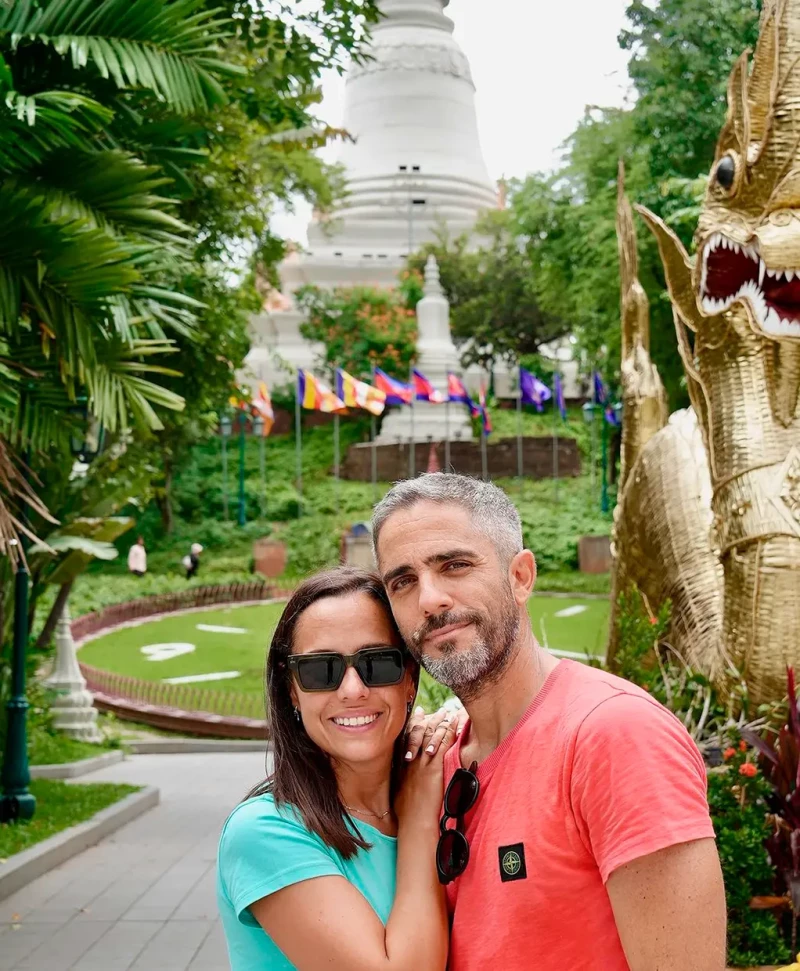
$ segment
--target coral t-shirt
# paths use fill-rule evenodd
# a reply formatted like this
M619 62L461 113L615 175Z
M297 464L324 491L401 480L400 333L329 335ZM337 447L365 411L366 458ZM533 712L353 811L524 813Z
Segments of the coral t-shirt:
M479 767L480 794L465 823L471 854L465 873L446 888L452 924L449 971L523 971L628 971L605 884L611 874L622 865L672 845L714 836L707 803L705 770L701 754L681 723L645 692L626 681L574 661L561 660L516 727ZM446 754L447 780L460 763L460 744Z

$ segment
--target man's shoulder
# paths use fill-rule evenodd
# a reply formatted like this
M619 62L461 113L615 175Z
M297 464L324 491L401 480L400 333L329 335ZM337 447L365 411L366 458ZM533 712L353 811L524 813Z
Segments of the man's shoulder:
M577 662L564 660L559 666L563 666L552 710L560 729L570 735L576 734L588 725L595 731L613 733L619 724L633 720L648 722L675 718L664 707L643 689L624 679L601 669Z

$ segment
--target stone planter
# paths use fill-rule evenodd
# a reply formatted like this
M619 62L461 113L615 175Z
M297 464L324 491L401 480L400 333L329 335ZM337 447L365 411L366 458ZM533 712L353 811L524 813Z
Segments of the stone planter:
M610 572L612 563L610 540L610 536L584 536L579 539L578 548L579 568L581 572L597 574Z
M287 560L287 552L286 545L282 542L265 538L254 542L253 549L254 570L267 578L272 578L282 575L285 571Z

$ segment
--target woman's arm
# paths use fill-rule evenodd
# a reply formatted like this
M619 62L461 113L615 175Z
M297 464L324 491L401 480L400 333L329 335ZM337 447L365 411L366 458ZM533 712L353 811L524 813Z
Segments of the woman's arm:
M456 736L453 725L434 757L424 753L410 768L396 807L399 820L396 900L385 928L365 897L343 877L323 876L291 885L252 904L249 909L267 933L299 971L443 971L447 961L448 925L444 894L437 877L435 859L443 785L443 758Z

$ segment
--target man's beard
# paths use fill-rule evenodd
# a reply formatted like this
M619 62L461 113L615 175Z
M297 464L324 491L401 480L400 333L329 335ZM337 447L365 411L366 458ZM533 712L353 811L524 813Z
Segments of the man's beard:
M407 644L410 651L433 678L448 687L463 700L469 700L480 694L482 690L499 679L513 657L520 625L518 607L506 584L498 609L486 614L474 610L450 611L431 617L408 637ZM422 649L425 639L438 630L454 624L473 624L477 637L470 648L459 650L454 641L446 641L439 644L437 657L425 654Z

